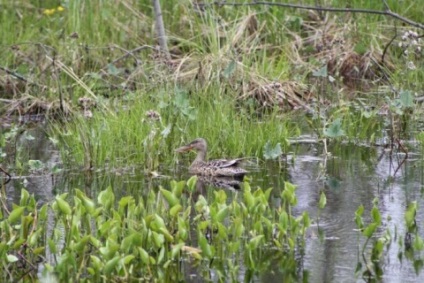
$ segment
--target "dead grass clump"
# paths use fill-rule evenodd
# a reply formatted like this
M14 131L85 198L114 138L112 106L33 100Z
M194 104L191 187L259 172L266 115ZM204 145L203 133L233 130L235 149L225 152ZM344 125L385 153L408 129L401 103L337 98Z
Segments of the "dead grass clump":
M222 85L224 89L230 89L235 92L239 100L249 100L254 99L259 108L268 108L277 106L282 107L296 108L305 106L311 95L306 86L294 81L284 81L278 82L263 77L255 67L254 59L258 51L269 47L262 43L260 34L263 29L264 25L259 23L256 14L252 13L243 18L242 20L236 23L227 23L221 22L221 29L217 36L219 37L219 42L223 44L218 48L207 54L191 54L180 59L175 69L174 75L174 79L179 82L185 83L196 82L204 88L208 87L212 84L217 84ZM206 36L211 36L209 32ZM234 25L233 29L230 25Z
M268 108L277 106L282 107L296 108L303 107L307 108L307 103L311 98L311 94L306 86L295 81L275 82L258 83L253 81L246 84L243 87L242 95L239 98L245 100L253 98L262 108Z
M16 79L11 76L7 75L4 76L0 75L0 96L4 99L10 99L26 91L26 84L23 82Z
M388 76L384 71L382 64L387 68L392 69L392 64L386 60L385 62L381 62L382 50L378 50L373 46L360 46L362 55L355 51L358 47L355 38L352 34L357 28L355 22L346 15L347 19L341 19L334 16L330 18L328 15L322 20L318 17L309 17L310 21L305 21L303 27L307 34L299 44L299 39L295 41L296 46L295 50L306 49L312 52L303 56L294 56L294 58L303 58L295 63L300 64L309 65L309 57L314 57L314 59L327 65L329 74L335 77L341 77L343 83L350 88L368 89L375 82L384 79Z
M49 101L39 98L28 95L25 95L18 99L10 100L6 107L7 110L5 114L6 116L10 116L15 115L20 117L34 115L41 115L52 118L59 116L65 116L71 113L72 110L69 104L65 102L60 103L59 100Z
M356 88L369 89L372 85L373 82L378 81L385 78L386 76L380 65L376 55L371 52L367 52L365 55L360 55L353 51L349 52L346 52L340 56L334 58L328 62L328 69L331 74L342 77L342 80L345 85L351 88Z

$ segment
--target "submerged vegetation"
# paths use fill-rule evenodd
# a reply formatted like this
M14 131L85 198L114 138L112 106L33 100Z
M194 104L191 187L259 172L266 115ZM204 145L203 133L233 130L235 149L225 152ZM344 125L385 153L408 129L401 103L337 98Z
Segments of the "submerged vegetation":
M306 231L311 231L309 212L292 212L297 203L295 188L282 173L288 154L296 158L298 144L307 143L324 160L316 182L327 182L312 203L320 213L332 202L326 195L338 181L328 178L327 159L341 157L339 144L384 149L390 156L390 184L401 172L411 154L423 155L422 111L424 70L423 9L416 9L416 0L345 1L325 0L319 2L308 0L300 4L239 1L161 1L168 52L158 45L162 38L156 31L152 0L87 1L19 1L1 1L0 66L0 171L1 175L0 246L1 276L3 281L36 281L40 278L69 282L84 281L187 281L192 269L209 281L240 281L240 273L247 283L264 270L276 269L288 281L309 280L303 265ZM85 172L89 184L94 172L122 172L136 168L153 177L165 177L168 168L187 163L173 150L197 137L208 139L210 156L245 157L265 166L274 159L278 165L276 185L266 191L249 185L249 177L243 182L213 180L166 181L165 187L139 186L131 197L109 184L92 191L72 188L44 204L26 190L22 189L19 200L8 198L9 181L26 175L46 173L53 179L60 173L71 169ZM423 242L416 219L419 200L408 197L404 207L404 219L394 224L381 216L382 203L367 196L351 215L358 230L358 261L356 273L367 281L381 281L386 253L397 243L399 260L410 259L418 275L423 265ZM29 156L27 149L39 139L44 134L60 156L55 161ZM214 186L235 187L239 191L212 190L206 196L198 186L203 181ZM369 156L360 156L369 170L375 170ZM320 240L324 239L318 216L317 223ZM25 188L26 179L12 189ZM371 216L365 218L367 207Z

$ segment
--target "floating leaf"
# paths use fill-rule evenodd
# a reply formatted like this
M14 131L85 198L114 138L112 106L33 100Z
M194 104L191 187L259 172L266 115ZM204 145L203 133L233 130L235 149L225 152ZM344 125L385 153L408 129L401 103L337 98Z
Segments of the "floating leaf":
M340 118L336 118L324 131L324 134L326 137L333 138L341 137L345 135L345 134L342 128L342 122Z
M282 153L281 147L280 143L277 143L273 148L271 145L270 141L267 141L267 142L264 147L264 158L267 160L271 159L275 159L279 157Z

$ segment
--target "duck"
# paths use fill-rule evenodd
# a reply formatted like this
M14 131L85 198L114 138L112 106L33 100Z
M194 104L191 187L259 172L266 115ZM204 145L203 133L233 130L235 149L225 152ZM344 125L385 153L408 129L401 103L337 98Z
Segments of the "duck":
M241 162L245 158L231 159L229 160L225 159L221 159L208 161L206 160L207 150L207 143L205 139L201 138L197 138L188 144L178 148L175 151L178 153L182 153L194 150L197 152L197 156L189 168L189 173L195 175L205 176L228 177L233 177L242 178L249 172L244 169L239 167Z

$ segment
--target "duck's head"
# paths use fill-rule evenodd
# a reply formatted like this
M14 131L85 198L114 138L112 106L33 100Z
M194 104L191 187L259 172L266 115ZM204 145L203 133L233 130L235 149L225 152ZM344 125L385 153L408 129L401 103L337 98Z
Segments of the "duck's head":
M207 144L205 139L201 138L197 138L188 144L176 149L175 151L179 153L186 152L192 150L203 152L206 152L207 148Z

